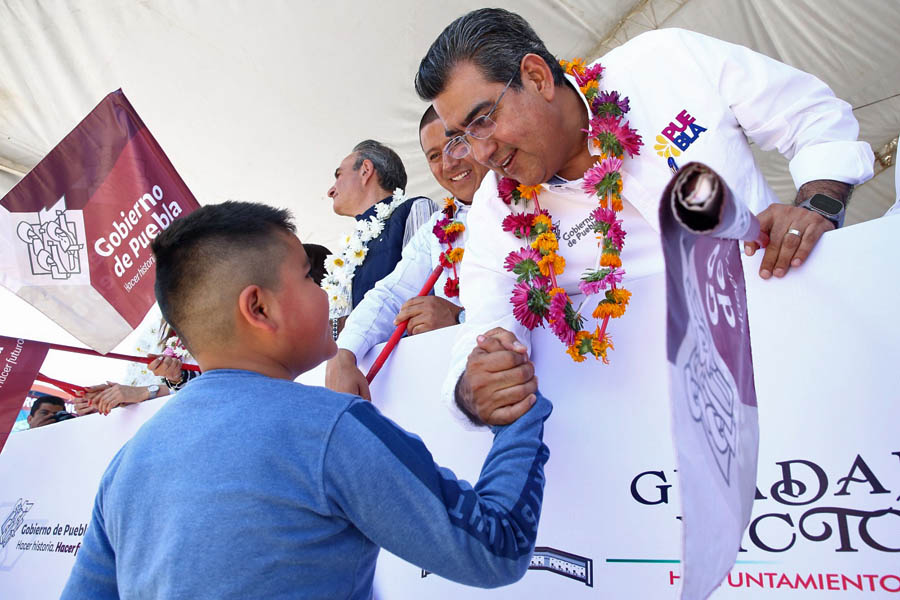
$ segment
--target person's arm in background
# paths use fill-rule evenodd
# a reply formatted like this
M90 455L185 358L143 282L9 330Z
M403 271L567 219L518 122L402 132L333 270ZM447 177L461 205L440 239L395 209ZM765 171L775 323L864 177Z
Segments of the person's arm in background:
M798 190L793 206L775 203L758 214L762 229L769 239L759 271L763 278L784 276L790 268L802 265L823 233L834 228L834 224L818 213L797 206L816 194L822 193L847 203L852 186L872 178L874 156L868 143L857 141L859 127L849 104L837 98L829 87L816 77L746 48L685 30L676 30L678 37L688 48L688 53L707 76L748 137L763 150L777 150L788 159L791 175ZM754 241L745 244L746 253L752 255L760 247ZM787 233L795 229L800 235Z
M459 479L449 470L438 466L421 440L384 418L371 403L354 402L335 425L326 452L323 472L325 500L332 513L347 518L371 541L409 562L447 579L473 586L494 587L515 582L526 573L534 547L542 503L544 482L543 467L550 454L542 439L544 422L553 407L541 394L533 394L531 409L510 425L493 428L494 440L475 487ZM489 337L481 342L475 351L488 355L507 352L500 341Z
M394 321L404 304L416 295L433 270L430 243L434 235L431 229L436 221L436 217L428 219L412 239L403 249L401 259L391 273L377 283L350 314L337 340L338 352L327 364L325 386L335 391L354 394L371 400L368 385L363 374L357 366L358 359L363 357L374 346L387 340L396 328ZM434 296L434 301L448 302Z

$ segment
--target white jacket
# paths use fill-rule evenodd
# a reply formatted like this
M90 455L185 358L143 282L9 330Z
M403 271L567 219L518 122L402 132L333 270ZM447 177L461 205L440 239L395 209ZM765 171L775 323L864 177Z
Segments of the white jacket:
M630 110L625 117L644 139L639 156L625 159L622 174L626 207L622 214L628 235L622 257L627 281L664 269L658 237L648 239L647 232L658 232L658 203L663 190L673 175L667 160L671 157L679 166L697 160L714 168L730 186L735 195L756 214L778 200L753 160L747 137L764 150L776 149L790 160L790 172L797 187L811 180L832 179L856 185L872 177L874 156L868 143L856 141L859 127L848 105L815 77L743 47L684 30L667 29L648 32L611 51L600 60L605 68L599 89L617 92L630 98ZM501 221L511 210L498 198L495 175L489 172L475 196L470 213L469 237L461 269L461 300L468 314L454 345L443 393L444 400L462 423L469 423L454 404L453 392L478 335L497 326L510 330L530 348L530 333L513 318L509 299L516 277L502 268L505 255L523 245L521 240L501 230ZM572 295L578 293L577 282L583 270L594 266L598 250L594 235L578 237L579 225L598 202L580 191L580 181L551 187L540 196L541 207L548 208L560 230L560 252L568 264L559 282ZM571 247L565 235L572 232L577 239ZM542 390L552 399L553 390Z
M445 216L440 210L433 214L417 231L403 250L401 259L393 271L366 293L363 299L351 313L337 341L338 347L352 352L360 360L374 345L387 341L395 328L393 320L405 302L416 295L439 262L440 255L446 248L433 233L433 226ZM448 269L444 270L434 286L434 294L459 306L459 297L447 297L444 293L444 286L448 277ZM466 225L469 206L457 201L457 211L454 219ZM468 227L457 240L453 247L464 247L468 236ZM465 284L460 276L460 287Z

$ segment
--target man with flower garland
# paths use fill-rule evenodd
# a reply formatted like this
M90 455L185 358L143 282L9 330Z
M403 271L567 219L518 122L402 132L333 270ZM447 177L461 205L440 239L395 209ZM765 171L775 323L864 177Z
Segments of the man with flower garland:
M351 393L370 399L368 384L363 373L357 368L357 359L363 356L374 346L387 340L397 325L407 320L407 334L414 335L464 322L465 311L459 301L460 280L458 275L459 263L464 253L466 219L469 206L488 169L469 156L459 160L445 155L442 151L447 141L443 126L433 107L428 107L419 123L420 144L434 178L452 196L446 199L442 210L433 214L403 249L402 257L392 273L380 281L365 296L348 318L337 341L338 353L327 363L326 386L336 391ZM433 295L415 297L418 291L438 264L444 265L444 272L435 284Z
M760 277L781 277L804 262L821 235L842 222L843 211L828 218L807 201L816 194L826 195L843 207L853 186L872 177L873 154L867 144L856 141L858 126L849 107L816 78L744 48L681 29L650 31L624 44L590 67L577 60L561 65L522 17L501 9L481 9L460 17L443 31L422 59L416 79L418 96L433 103L451 139L444 151L456 157L470 155L492 169L474 198L462 277L467 319L453 349L443 396L474 424L509 423L529 408L536 387L527 358L530 329L546 322L577 362L592 356L605 361L611 346L607 323L624 313L630 294L620 285L663 270L657 213L660 194L679 165L695 160L713 167L761 221L762 239L744 244L748 255L765 246ZM788 158L798 193L794 206L779 204L753 160L747 137L764 150L777 149ZM582 316L568 296L602 294L593 312ZM497 343L489 350L475 344L487 332ZM655 141L652 148L641 148L644 138Z
M326 265L329 275L322 284L329 294L332 318L345 315L361 301L366 292L391 271L400 259L402 250L418 229L437 209L436 204L427 197L406 198L403 194L407 181L407 175L401 159L392 149L374 140L365 140L356 145L335 171L335 183L326 193L333 201L333 210L338 215L354 217L357 223L354 233L348 236L347 248L338 251Z

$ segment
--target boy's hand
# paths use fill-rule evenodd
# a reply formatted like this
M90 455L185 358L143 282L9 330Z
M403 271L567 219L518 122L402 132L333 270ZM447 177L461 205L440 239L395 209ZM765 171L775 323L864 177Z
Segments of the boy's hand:
M534 367L527 355L527 348L510 332L501 328L495 328L478 337L478 344L469 355L466 368L456 387L456 401L461 410L476 424L505 425L513 422L528 411L535 402L538 383L534 373Z
M327 361L325 383L326 387L336 392L347 393L359 396L371 402L371 397L368 383L364 375L357 366L355 354L345 349L339 349L335 357Z
M447 300L436 296L420 296L411 299L404 303L394 322L395 327L407 319L407 332L410 336L458 324L457 318L462 308Z

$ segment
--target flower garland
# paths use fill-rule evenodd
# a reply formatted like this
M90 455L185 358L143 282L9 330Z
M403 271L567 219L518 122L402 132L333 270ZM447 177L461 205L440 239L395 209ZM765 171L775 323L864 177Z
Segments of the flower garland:
M453 244L465 230L465 226L461 221L453 219L459 211L454 197L448 197L444 199L443 218L438 220L432 230L440 245L446 245L446 249L440 253L440 264L447 270L452 270L452 277L449 272L444 287L444 294L449 298L459 296L459 278L456 265L462 260L464 249L460 247L454 247Z
M548 322L552 331L567 347L566 352L577 362L582 362L588 354L608 364L607 352L614 347L606 330L609 319L623 316L631 295L630 291L617 286L625 275L620 257L626 234L616 214L623 209L621 169L625 151L631 156L638 155L642 141L640 135L623 120L629 109L629 100L615 92L600 91L599 86L603 68L599 63L587 68L582 59L560 62L567 74L573 76L589 104L592 116L586 133L592 144L601 151L600 160L584 173L582 186L586 194L598 196L599 206L591 214L601 253L596 265L582 274L579 287L586 297L582 305L592 296L604 292L592 314L593 318L602 321L592 332L585 328L585 317L574 306L565 290L558 286L556 278L564 272L566 261L558 252L559 244L553 228L551 215L540 207L538 197L545 186L526 186L506 177L498 181L498 191L502 200L509 205L522 203L524 211L507 216L502 223L503 230L527 241L528 245L509 254L503 266L518 277L510 299L516 319L529 330ZM525 206L531 199L535 209L529 213Z
M327 293L329 298L329 318L336 319L348 314L351 307L352 291L352 282L356 268L364 262L368 252L367 244L382 233L385 223L397 207L408 199L401 188L396 188L389 204L380 203L375 205L375 214L367 219L357 221L355 230L343 239L341 249L325 263L326 275L323 279L321 286Z

